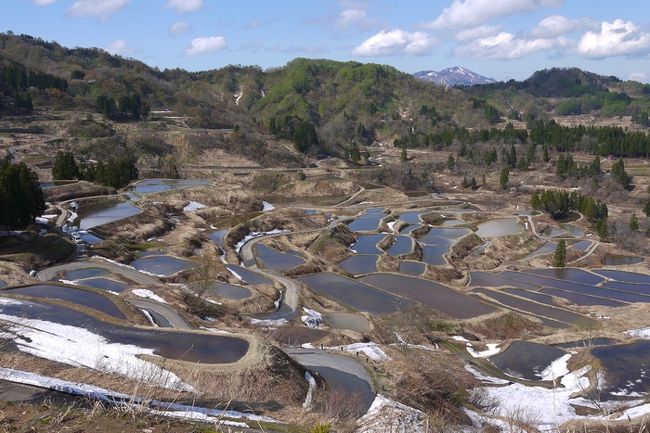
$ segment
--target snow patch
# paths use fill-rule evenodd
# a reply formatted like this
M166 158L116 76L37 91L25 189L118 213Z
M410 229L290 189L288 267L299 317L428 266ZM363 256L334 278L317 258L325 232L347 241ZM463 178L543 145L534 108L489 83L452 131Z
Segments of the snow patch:
M487 343L487 349L483 351L475 351L470 343L467 343L466 350L475 358L485 358L490 357L500 352L499 343Z
M263 212L267 212L271 211L275 209L275 206L268 202L264 201L262 201L263 208L262 210Z
M194 201L190 201L188 205L186 205L183 209L184 212L191 212L202 209L207 208L207 206L201 203Z
M375 433L380 432L403 433L425 433L429 431L428 426L428 417L422 412L416 409L390 399L378 393L367 413L357 421L358 429L354 432L359 433Z
M251 232L247 235L235 245L235 253L239 253L241 249L246 243L252 239L263 236L268 235L287 233L289 233L289 230L274 229L266 232Z
M148 289L135 289L130 292L132 293L136 296L143 298L147 298L155 301L160 303L167 304L166 300L160 296L155 294L154 292Z
M323 321L323 317L322 314L314 310L304 307L303 309L306 315L301 316L301 319L306 326L312 328L318 328Z
M304 377L308 384L308 389L306 397L303 403L303 408L307 409L311 407L313 397L313 393L317 386L316 380L314 378L308 371L305 371Z
M355 353L360 352L364 354L369 358L374 361L383 361L390 360L390 358L376 343L371 342L367 343L355 343L347 345L341 346L330 347L327 349L336 350L336 349L351 353Z
M134 380L171 389L186 391L193 391L192 387L184 382L176 375L152 363L140 359L141 355L156 356L153 349L140 347L132 345L109 342L106 338L82 328L42 320L22 318L4 314L0 314L0 319L12 325L5 332L13 336L14 343L20 351L42 358L78 367L84 367L100 371L120 374Z
M646 327L648 328L640 328L627 331L624 332L624 333L633 337L646 339L650 339L650 327Z
M569 370L567 364L568 360L571 358L572 354L566 354L552 362L548 367L541 372L541 376L542 380L550 380L554 381L561 377L562 377L569 373Z

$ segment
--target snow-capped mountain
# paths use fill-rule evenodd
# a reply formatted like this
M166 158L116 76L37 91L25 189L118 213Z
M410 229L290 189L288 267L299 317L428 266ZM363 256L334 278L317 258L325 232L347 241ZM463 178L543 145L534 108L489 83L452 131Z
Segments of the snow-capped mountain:
M481 84L495 83L495 80L478 74L466 68L455 66L438 72L434 71L423 71L412 74L417 78L448 87L459 86L471 86Z

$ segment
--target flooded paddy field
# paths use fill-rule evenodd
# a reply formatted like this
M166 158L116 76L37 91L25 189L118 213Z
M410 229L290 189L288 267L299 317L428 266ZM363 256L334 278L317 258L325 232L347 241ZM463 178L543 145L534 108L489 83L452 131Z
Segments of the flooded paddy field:
M273 285L272 280L264 276L259 273L249 270L244 267L237 265L229 264L225 267L238 278L250 285L265 284Z
M375 314L390 314L404 309L413 304L411 301L381 290L375 287L331 273L324 272L300 277L297 279L312 290L318 293L322 294L359 311L363 311Z
M96 310L118 319L126 319L127 317L122 311L109 297L87 290L75 287L58 285L42 284L9 289L5 289L1 294L12 294L39 298L56 299Z
M305 260L301 258L299 254L295 251L283 252L260 243L255 245L256 258L266 267L279 272L283 272L292 269L305 263Z
M129 284L111 279L102 277L95 277L76 281L78 284L94 288L105 290L112 292L120 293L129 288Z
M109 342L124 344L153 349L155 354L167 359L216 364L235 362L240 359L248 352L249 342L240 338L220 335L184 332L169 332L153 329L134 328L114 325L94 318L88 315L64 307L33 302L24 302L20 304L1 305L0 310L2 314L23 318L50 322L82 328L106 338Z
M474 233L482 238L486 238L507 236L517 234L523 231L524 229L515 218L504 218L502 219L493 219L482 223L478 225L478 230Z
M618 397L633 396L639 396L639 393L647 393L650 389L650 341L646 340L642 340L630 344L598 347L591 349L591 353L601 364L606 373L605 380L605 391L612 396Z
M384 252L379 248L378 243L382 241L387 235L381 234L373 234L371 235L361 235L357 237L357 241L350 246L350 249L356 253L354 254L380 254Z
M365 274L369 273L376 272L377 263L379 256L377 255L354 255L342 261L338 264L340 267L354 275Z
M533 380L541 380L543 370L549 366L552 362L566 354L565 351L557 347L545 345L527 341L513 341L506 350L489 358L492 363L502 371L512 376L524 379Z
M242 300L252 296L252 291L246 287L222 282L216 281L207 281L203 282L195 283L190 286L193 290L205 292L206 295L235 300Z
M203 179L150 179L138 182L132 186L131 191L141 195L161 192L184 188L204 186L210 185L211 181Z
M127 201L123 202L106 201L88 205L82 205L78 212L79 216L79 229L86 230L102 225L110 223L133 216L137 215L141 213L141 209L131 202Z
M153 255L139 258L130 264L139 271L158 276L171 276L183 271L191 269L195 266L193 262L187 260L165 255Z
M394 294L423 304L454 318L465 319L491 313L495 311L492 307L484 304L464 294L447 287L431 281L402 275L380 273L366 276L360 279L360 281Z
M422 274L426 269L426 263L415 261L400 261L399 271L400 273L414 276L418 276Z

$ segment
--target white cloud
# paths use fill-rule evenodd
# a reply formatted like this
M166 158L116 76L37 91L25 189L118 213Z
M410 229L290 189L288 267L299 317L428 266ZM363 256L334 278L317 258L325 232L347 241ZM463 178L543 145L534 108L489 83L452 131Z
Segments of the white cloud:
M104 21L110 18L111 15L129 5L131 0L76 0L69 9L70 14L77 16L95 16Z
M618 19L612 22L602 22L599 31L590 31L582 35L578 44L578 53L586 57L593 58L602 58L607 57L640 54L650 52L650 33L643 32L631 21L625 21Z
M131 53L135 50L124 40L119 39L111 42L105 49L108 53L115 55L123 55Z
M647 74L643 72L634 72L629 75L629 80L637 81L642 82L646 82L647 80Z
M439 40L425 32L409 32L399 29L394 29L389 31L383 30L367 39L353 50L353 54L359 56L390 56L405 53L419 55L428 53L431 49Z
M179 12L191 12L196 11L202 8L203 4L203 0L168 0L166 5L168 8L172 8Z
M192 40L190 44L185 50L185 55L192 56L206 53L216 51L223 49L227 46L225 38L222 36L213 36L209 37L199 37Z
M377 25L377 21L369 17L367 11L361 8L356 7L341 10L337 16L335 21L337 26L341 28L350 28L352 27L367 30Z
M534 53L556 49L561 49L570 46L571 42L566 37L548 38L538 38L534 39L518 38L512 33L502 32L495 36L484 38L480 38L470 43L459 46L456 50L457 53L478 58L502 60L509 60L521 58Z
M492 26L485 25L460 31L455 35L455 39L461 41L470 40L492 36L500 32L502 26L498 25Z
M553 15L543 19L536 27L531 30L531 35L538 37L554 37L595 26L595 23L587 18L572 19L559 15Z
M37 4L35 5L43 6L52 4L58 1L59 0L33 0L33 3Z
M189 23L185 22L178 22L174 23L170 26L169 31L172 35L177 35L181 34L186 33L188 32L190 27Z
M453 0L451 5L443 10L443 12L433 21L426 26L436 29L454 29L474 27L491 20L497 18L523 12L532 11L541 8L558 6L562 4L564 0Z

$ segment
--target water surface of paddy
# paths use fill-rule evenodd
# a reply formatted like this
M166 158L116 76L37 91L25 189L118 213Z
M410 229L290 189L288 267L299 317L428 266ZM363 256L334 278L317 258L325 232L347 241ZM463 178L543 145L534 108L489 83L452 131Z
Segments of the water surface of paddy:
M283 272L292 269L305 263L305 262L296 252L283 252L260 243L255 245L256 256L266 267L279 272Z
M518 222L516 218L498 218L500 219L495 219L484 222L478 225L478 229L475 234L483 238L497 237L513 235L523 231L523 227Z
M426 264L421 262L413 261L401 261L399 267L399 272L405 274L416 276L421 275L426 269Z
M137 183L130 189L137 194L146 194L167 191L177 189L201 186L206 186L210 184L210 181L205 179L149 179Z
M447 287L431 281L408 276L383 273L364 276L359 281L420 303L424 304L453 318L464 319L494 312L494 308L484 304L464 294Z
M192 289L196 291L204 291L205 294L227 299L240 300L250 297L252 294L251 290L246 287L217 281L209 281L196 283L191 285Z
M159 256L146 256L138 259L131 263L131 266L140 271L159 276L171 276L175 274L192 268L195 266L193 262L171 256L163 255Z
M340 262L338 265L342 268L354 275L370 273L376 271L377 262L379 255L353 255Z
M109 291L119 293L127 289L129 285L123 282L117 281L112 279L100 277L94 277L77 281L77 283L82 285L100 289Z
M112 202L108 201L104 202L82 206L79 211L79 226L81 230L85 230L133 216L138 215L142 211L131 202Z
M65 280L76 280L88 278L99 277L105 275L109 273L109 271L105 269L96 267L90 267L86 268L65 271L63 275Z
M600 276L578 268L545 268L543 269L536 269L524 271L524 273L529 273L547 277L575 282L588 285L597 285L605 280Z
M494 356L490 357L490 361L498 368L502 371L512 376L530 380L540 380L542 371L546 368L554 361L565 355L566 352L556 347L525 341L516 340L506 350Z
M227 264L226 268L235 273L246 283L251 285L262 284L267 284L271 285L273 284L272 280L259 273L249 270L241 266L231 264Z
M46 321L83 328L100 335L111 342L153 349L155 354L165 358L198 363L217 364L234 362L240 359L248 352L249 346L248 341L237 337L191 332L168 332L152 328L145 329L114 325L97 319L77 311L56 305L51 305L33 302L24 302L20 305L0 305L0 312L12 316Z
M600 347L593 348L591 351L592 355L599 360L606 373L605 379L606 383L605 389L608 393L612 392L629 394L634 392L645 393L650 389L650 376L648 373L650 370L650 340L641 340L631 344Z
M641 263L646 259L644 257L625 255L606 253L602 260L602 264L610 266L627 265L631 265Z
M391 256L398 256L408 254L413 251L413 239L409 236L395 236L393 245L387 250L387 254Z
M384 252L376 245L381 241L387 236L384 234L373 234L371 235L361 235L357 237L357 241L349 247L349 248L358 254L380 254Z
M607 278L623 282L635 283L646 284L650 284L650 275L636 273L616 270L601 269L597 269L592 271Z
M14 294L39 298L46 298L60 300L96 310L118 319L126 319L126 316L114 302L106 296L87 290L75 287L43 284L3 290L5 291L1 293Z
M411 305L413 303L408 300L367 285L355 280L352 280L336 274L325 272L299 277L298 279L313 291L332 298L357 310L364 311L374 314L387 314L402 310Z

